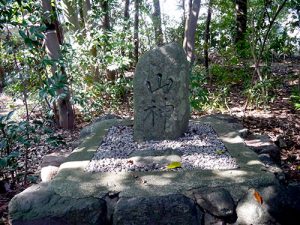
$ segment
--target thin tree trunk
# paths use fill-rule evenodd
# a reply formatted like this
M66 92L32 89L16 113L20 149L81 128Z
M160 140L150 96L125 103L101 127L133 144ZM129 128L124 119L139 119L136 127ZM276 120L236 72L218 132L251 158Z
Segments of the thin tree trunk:
M255 34L251 35L252 41L250 42L251 44L251 52L253 57L254 65L254 69L252 77L252 85L255 85L256 79L255 79L257 74L258 79L261 81L264 79L261 73L260 66L265 48L266 47L266 43L269 37L269 35L274 24L278 16L284 7L288 0L283 0L283 2L277 6L277 8L273 17L271 19L269 15L268 16L268 24L267 31L263 34L262 38L262 42L259 47L258 37L254 38ZM247 109L250 99L249 95L244 106L244 114ZM262 86L262 92L265 96L267 94L267 90ZM265 20L267 16L263 15L263 20ZM256 52L257 47L259 48L258 52ZM261 30L261 27L257 28ZM265 9L265 13L266 11L268 9Z
M102 27L104 31L105 32L106 32L110 30L110 25L109 8L109 2L106 0L105 1L101 1L101 7L103 12L102 23Z
M127 30L130 28L129 24L130 20L129 9L129 5L130 1L129 0L125 0L124 11L124 29L123 27L124 39L125 39ZM122 47L121 52L122 56L125 56L125 51L124 47ZM127 40L123 40L126 41L127 41Z
M130 0L125 0L124 15L124 20L127 21L128 21L130 16L129 15L129 8Z
M4 86L4 80L5 76L4 73L5 75L4 69L0 64L0 93L2 93Z
M104 47L104 51L110 51L110 49L109 38L108 33L111 29L110 18L109 11L110 13L109 5L109 1L105 0L106 1L101 1L101 6L103 14L102 21L102 27L104 34L106 34L104 43L105 41ZM114 81L116 78L116 70L112 70L106 69L106 79L109 81Z
M182 24L183 28L182 39L184 39L185 32L184 32L186 21L186 11L185 4L185 0L182 0L182 4L183 14L183 19Z
M239 41L243 41L244 39L247 27L247 0L235 0L236 18L236 30L235 43L238 43Z
M154 14L153 12L152 19L154 27L155 35L155 42L157 46L159 46L163 45L163 36L162 29L161 18L160 1L158 0L153 0Z
M134 1L135 5L135 11L134 28L134 56L136 64L138 62L139 52L139 0L136 0Z
M62 37L54 27L57 27L58 21L53 15L55 15L54 10L51 5L51 0L42 0L42 4L45 15L51 20L44 20L47 21L52 21L49 23L45 23L48 29L45 35L45 43L46 51L50 58L55 61L59 60L60 56L60 43L63 41L58 39ZM59 123L60 127L67 129L74 129L74 113L71 105L69 89L67 88L62 88L56 91L58 96L57 104L59 119ZM55 75L57 69L60 69L66 80L66 74L63 68L57 68L56 66L52 66L52 74Z
M212 0L209 0L207 15L205 31L204 38L204 62L206 71L206 75L208 79L209 77L209 83L211 86L212 78L209 72L209 62L208 51L209 47L210 31L211 16L212 12Z
M197 26L197 22L200 8L201 0L190 0L189 3L189 13L188 18L186 22L185 29L185 34L183 43L183 47L186 53L187 57L187 59L190 63L192 65L195 59L194 51L195 45L195 35Z

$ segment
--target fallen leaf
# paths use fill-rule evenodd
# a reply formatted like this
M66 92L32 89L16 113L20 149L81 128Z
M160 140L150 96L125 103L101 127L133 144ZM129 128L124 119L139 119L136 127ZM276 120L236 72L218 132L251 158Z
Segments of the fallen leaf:
M134 163L133 160L128 160L127 163L129 164L133 164Z
M173 169L182 167L182 166L181 162L175 162L177 161L173 162L172 162L165 167L168 169Z
M261 195L256 191L254 191L254 196L257 202L261 204L263 204L263 199Z
M221 155L225 153L225 150L219 150L221 149L217 150L216 149L216 154Z

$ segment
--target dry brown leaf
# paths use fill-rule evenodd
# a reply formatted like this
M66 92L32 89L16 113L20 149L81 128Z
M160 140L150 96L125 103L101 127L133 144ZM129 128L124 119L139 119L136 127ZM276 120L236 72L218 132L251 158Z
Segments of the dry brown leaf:
M134 163L133 160L128 160L127 163L129 164L133 164Z
M254 191L254 196L257 202L261 204L263 204L263 199L261 195L256 191Z

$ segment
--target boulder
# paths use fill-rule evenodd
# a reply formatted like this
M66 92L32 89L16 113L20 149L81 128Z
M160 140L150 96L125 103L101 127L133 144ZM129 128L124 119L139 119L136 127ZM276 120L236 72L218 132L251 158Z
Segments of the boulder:
M130 198L121 198L117 204L115 210L113 217L113 224L116 225L202 225L203 214L194 202L190 199L182 195L178 194L171 194L173 195L161 196L142 197Z
M156 48L147 52L142 56L137 64L133 83L134 103L134 137L136 141L151 140L175 139L181 136L187 130L190 113L189 96L189 68L183 48L178 43L172 43L161 47Z
M106 217L107 209L105 201L101 199L91 197L78 199L67 197L65 197L58 195L49 188L47 183L40 183L40 184L31 186L24 191L15 196L9 203L9 217L12 225L64 225L107 225L107 221Z
M220 217L229 218L230 221L234 221L236 219L235 210L235 205L231 195L230 194L226 189L222 188L217 188L217 189L195 190L194 193L194 197L198 205L206 211L215 216Z
M236 210L238 218L237 221L238 224L243 224L247 225L254 224L260 225L269 224L283 224L294 225L299 224L300 204L300 186L291 186L273 185L271 186L258 188L257 190L251 189L248 192L239 202ZM260 195L262 199L262 203L258 201L254 194L255 190Z
M43 157L41 165L41 167L53 166L58 167L63 163L68 155L70 155L70 153L54 152L55 153L48 154L44 156Z
M204 218L204 225L221 225L226 224L225 222L218 218L217 218L214 216L208 213L205 213Z

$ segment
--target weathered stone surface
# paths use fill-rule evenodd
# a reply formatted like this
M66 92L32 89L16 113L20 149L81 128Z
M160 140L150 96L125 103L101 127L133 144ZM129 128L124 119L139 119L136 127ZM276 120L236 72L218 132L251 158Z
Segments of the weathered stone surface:
M257 191L261 195L263 200L263 204L258 203L253 194L255 190L251 189L249 191L239 203L236 210L238 218L237 223L240 224L244 224L248 225L253 224L285 224L294 225L299 224L300 206L300 186L287 186L273 185L271 186L258 188Z
M199 206L213 215L220 217L234 217L235 215L235 209L234 211L235 206L234 202L230 194L226 189L222 188L221 188L216 189L204 190L199 191L195 190L194 192L194 196L196 201Z
M81 139L86 137L90 135L94 132L96 126L97 127L99 123L100 122L107 120L111 120L120 119L122 118L117 115L111 114L105 114L96 118L89 124L84 127L80 132L80 137Z
M42 183L40 184L31 186L24 191L14 197L9 204L9 214L12 225L43 225L47 224L56 225L80 225L84 224L91 225L107 225L106 214L107 210L105 200L94 198L85 198L77 199L59 196L49 189L47 183Z
M225 222L218 218L217 218L214 216L208 213L205 213L204 218L204 225L222 225L226 224Z
M54 152L55 153L48 154L44 156L42 160L41 167L52 166L54 166L59 167L65 160L68 155L70 155L70 153Z
M189 80L188 65L184 51L178 44L172 43L149 51L142 56L137 65L134 80L134 138L137 140L152 140L175 139L182 135L186 130L188 126L189 114L189 99L188 86Z
M202 225L203 214L200 210L192 200L182 195L176 194L171 195L163 196L142 197L126 199L121 198L116 207L113 218L113 224L116 225Z
M41 169L41 173L40 175L42 182L48 182L52 180L56 175L58 171L59 168L55 166L46 166Z
M256 153L261 154L268 154L274 162L279 164L280 162L280 150L271 140L268 135L263 135L251 134L253 135L249 135L245 141L246 145L248 146L256 152Z
M151 150L137 151L133 152L130 156L132 156L127 160L132 161L133 161L135 165L141 164L142 165L156 165L159 167L164 167L173 162L181 162L181 156L182 154L178 151L171 149L162 150L158 150L154 151L150 149Z

